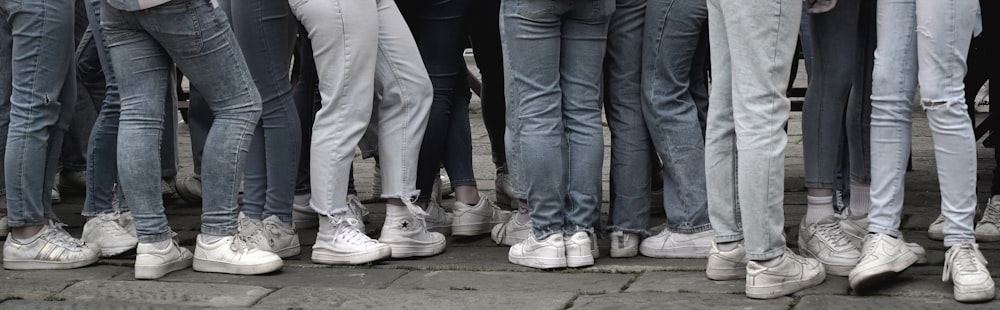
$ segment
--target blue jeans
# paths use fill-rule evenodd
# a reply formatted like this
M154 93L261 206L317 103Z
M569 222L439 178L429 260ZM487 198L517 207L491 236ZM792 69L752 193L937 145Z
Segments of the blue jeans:
M261 219L276 215L283 221L290 222L293 197L301 143L301 130L295 104L291 96L291 85L289 79L290 62L297 24L286 1L260 0L239 0L230 2L233 29L249 67L251 75L263 101L261 119L256 125L248 156L244 183L243 212L250 218Z
M5 63L0 67L0 142L5 142L4 172L6 195L10 227L36 226L45 224L47 214L51 213L51 190L53 186L64 133L68 127L75 100L74 35L74 2L70 1L5 1L0 4L0 57Z
M784 129L791 105L785 94L796 44L802 4L799 0L743 1L708 0L709 39L711 46L712 85L706 134L705 163L709 216L716 235L716 242L745 241L748 260L764 260L781 256L785 250L783 205L785 173L784 152L788 137Z
M85 0L85 5L96 52L103 77L104 98L99 102L99 112L91 130L87 147L87 159L86 169L87 173L86 194L82 215L87 216L94 216L115 211L112 207L114 189L118 181L117 164L117 145L120 111L121 106L117 79L111 62L103 32L100 28L100 0ZM164 131L161 137L160 161L161 177L176 177L177 168L177 139L175 113L164 113ZM174 111L176 107L176 93L169 90L163 98L166 111ZM118 210L124 212L129 210L125 200L120 198ZM174 89L175 80L172 75L167 84L168 89Z
M443 164L453 187L464 186L477 186L472 164L472 142L468 107L471 96L467 76L467 68L462 54L468 41L468 18L473 0L417 1L400 1L399 7L413 34L434 89L434 97L419 156L416 187L421 192L418 198L422 200L430 200L434 182Z
M973 228L976 204L976 143L965 100L964 77L967 70L966 57L972 36L978 5L977 0L880 0L877 5L877 35L879 39L873 70L871 132L872 172L870 222L869 231L899 236L904 194L904 178L911 147L911 117L914 94L919 83L921 102L927 116L933 139L941 197L941 212L945 219L943 227L945 247L965 241L975 241Z
M708 11L705 1L667 0L650 0L647 6L643 61L642 111L656 150L663 162L664 189L663 200L669 231L689 234L713 229L709 220L706 188L704 131L700 121L708 111L708 98L703 95L708 91L703 83L705 62L708 55Z
M518 198L526 198L530 208L534 234L537 239L543 239L554 233L572 234L580 231L592 231L602 200L603 133L601 115L601 69L605 54L608 26L615 4L613 0L584 1L575 2L548 0L540 1L505 0L501 4L501 37L503 46L508 106L507 156Z
M173 70L172 59L195 86L199 88L216 116L206 142L202 178L204 193L201 233L213 235L231 235L236 233L237 196L244 162L252 136L253 127L260 118L261 100L223 11L213 8L209 0L175 0L153 8L132 12L121 11L102 2L102 24L113 64L117 70L122 104L118 145L118 165L122 188L136 221L140 242L157 242L171 238L159 191L160 175L157 154L163 120L163 105L150 98L162 98L170 89L164 87Z
M611 133L610 200L610 210L607 229L613 231L621 231L646 235L648 228L653 155L652 144L649 132L646 128L642 110L641 77L643 46L643 21L647 7L646 0L617 0L616 8L609 23L608 38L604 63L603 99L607 122Z

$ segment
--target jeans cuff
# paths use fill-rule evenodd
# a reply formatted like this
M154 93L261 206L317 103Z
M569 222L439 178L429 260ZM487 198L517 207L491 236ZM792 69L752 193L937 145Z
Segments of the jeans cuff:
M536 228L532 227L532 234L533 232L535 238L540 241L554 234L560 234L564 233L560 230L540 230Z
M475 179L452 179L451 182L451 187L454 188L460 186L477 186L477 183Z
M201 227L201 233L205 234L221 236L229 236L237 234L238 230L237 227L225 228L213 227L207 226L203 224ZM165 239L160 239L163 240Z
M23 227L48 225L48 220L47 218L43 218L40 222L26 221L16 221L10 220L10 217L8 213L8 227L13 228Z
M763 260L767 260L779 257L784 254L786 248L782 247L780 248L768 250L762 253L753 253L747 252L746 257L750 260L760 261Z
M714 239L715 243L719 243L736 242L744 239L742 232L735 232L737 233L727 234L717 234Z
M173 232L168 229L166 232L150 235L138 235L138 239L140 243L153 243L171 239Z
M106 214L114 213L116 210L112 208L107 208L109 209L105 209L94 211L86 211L81 212L81 215L85 217L97 217ZM128 212L128 210L123 210L125 211L120 211L123 212Z
M877 225L871 224L870 224L868 228L868 231L872 233L878 233L885 234L889 235L893 237L898 237L901 235L899 230L897 229L889 228Z
M805 188L820 189L843 190L843 186L842 182L838 182L834 181L830 182L826 181L808 181L808 179L805 183Z
M406 193L393 194L389 194L383 193L380 198L389 199L395 198L402 199L412 199L419 196L420 191L418 190L413 190L413 191Z
M249 212L245 210L242 211L242 212L244 216L251 219L260 221L264 219L265 217L263 213L253 212Z
M285 223L292 223L293 219L291 214L278 214L268 213L266 210L264 215L262 215L263 219L262 220L270 217L271 216L277 216L280 222Z
M712 230L712 226L711 223L708 223L700 225L691 227L676 227L668 224L668 229L670 232L684 234L693 234L702 232Z
M637 234L643 237L647 237L647 236L651 235L648 230L644 229L634 229L626 228L619 226L610 226L605 230L609 232L617 231L621 231L627 233Z
M588 232L588 234L593 235L595 234L595 229L592 227L588 227L576 225L571 225L563 228L563 231L564 235L570 236L578 232L583 231Z

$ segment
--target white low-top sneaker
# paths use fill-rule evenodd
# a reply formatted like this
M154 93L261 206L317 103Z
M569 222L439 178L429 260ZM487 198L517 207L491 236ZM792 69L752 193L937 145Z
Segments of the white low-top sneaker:
M23 243L16 240L12 236L8 236L4 246L3 255L3 268L17 270L71 269L85 266L95 263L99 258L100 250L97 246L72 237L61 227L65 225L50 220L33 240Z
M862 249L862 256L856 267L850 272L848 277L850 286L854 291L863 291L873 285L893 277L906 270L917 261L917 257L907 246L903 240L884 234L867 234Z
M818 285L825 280L825 273L823 265L814 259L802 257L786 248L780 263L773 267L768 267L754 261L749 261L747 265L746 288L746 297L757 299L770 299L788 295Z
M186 268L191 266L193 262L193 254L187 249L179 246L176 240L171 240L169 246L163 249L157 249L155 245L150 243L140 243L137 248L137 255L135 261L135 279L157 279L162 277L168 273Z
M193 267L194 271L234 274L250 275L268 273L281 269L284 263L278 255L257 248L253 241L239 235L228 236L212 244L204 243L203 234L199 234L197 238Z
M87 220L84 226L81 238L82 240L96 245L100 248L102 257L108 257L115 256L136 248L138 241L137 237L129 232L128 229L122 226L121 214L117 213L105 213Z
M480 193L480 198L477 204L472 206L456 201L453 207L452 234L458 236L474 236L490 232L493 227L508 220L512 212L502 210L495 206L487 197L484 193Z
M708 256L714 240L714 230L709 230L691 234L674 233L666 229L657 234L646 238L640 243L639 252L645 256L657 258L703 258Z
M523 266L541 269L562 268L567 267L566 247L562 233L555 233L540 241L532 234L526 239L519 243L515 244L509 249L508 260L512 263Z
M500 224L494 226L491 232L491 238L496 244L501 245L512 246L525 240L531 235L532 224L530 220L523 223L518 220L518 214L528 212L525 210L521 209L509 217L508 220Z
M954 298L960 302L979 302L993 299L995 295L995 283L986 267L987 261L980 251L977 244L969 242L963 242L951 246L946 253L942 281L947 282L951 280L953 284Z
M428 231L425 220L429 215L417 206L406 200L402 200L407 206L398 206L386 203L386 218L381 231L379 242L390 245L392 258L400 258L420 256L431 256L436 255L444 251L446 243L444 235L440 233Z
M803 217L798 238L799 249L802 256L814 258L821 262L828 274L846 277L857 264L861 254L860 250L852 245L843 230L836 216L829 216L811 225L806 225Z
M424 211L426 214L425 221L428 231L440 233L444 235L449 235L452 233L453 213L449 213L440 206L439 202L434 202L433 200L428 203L427 209Z
M293 222L295 229L302 229L317 228L319 221L319 216L315 211L311 209L309 201L312 195L304 194L302 195L297 195L293 198L292 211Z
M391 247L371 238L357 228L355 222L359 220L351 216L332 216L320 223L315 244L313 246L312 261L316 263L329 264L346 264L351 265L364 264L384 259L391 257Z
M929 225L927 233L928 233L928 238L932 240L942 241L944 238L943 227L945 219L942 214L938 214L940 215Z
M269 251L276 254L280 257L285 258L291 257L297 255L301 252L301 245L299 241L299 237L295 230L281 222L277 215L273 215L261 221L262 225L260 232L267 240L266 244L259 244L262 250Z
M993 195L990 199L983 213L982 217L975 227L975 237L978 242L987 242L1000 241L1000 195Z
M854 247L861 250L863 246L863 240L868 234L868 228L869 222L866 214L857 216L852 215L844 217L842 216L839 223L843 232ZM906 242L902 235L898 238L904 241L908 249L918 257L916 264L927 264L926 250L918 244L913 242Z
M640 238L639 234L620 231L613 231L611 234L611 241L610 256L613 258L625 258L637 256L639 246Z
M713 242L707 261L706 270L706 275L708 279L719 281L730 280L745 279L746 275L748 260L746 256L746 248L742 241L739 241L736 247L728 251L722 251L718 248L718 244Z
M595 249L593 241L589 233L585 231L579 231L568 237L564 237L564 244L566 252L565 256L566 262L566 267L580 267L593 266L595 258L594 251Z

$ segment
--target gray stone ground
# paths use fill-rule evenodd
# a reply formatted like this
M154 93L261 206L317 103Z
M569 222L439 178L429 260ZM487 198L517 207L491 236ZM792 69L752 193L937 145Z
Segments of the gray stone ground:
M1000 301L964 306L952 300L951 285L940 282L945 250L941 243L926 238L926 227L938 215L939 196L930 134L922 111L914 111L913 171L907 173L906 206L902 224L907 239L928 248L929 264L912 268L892 282L863 298L851 292L845 277L829 276L822 285L784 298L763 301L751 300L743 296L743 281L717 282L704 278L704 259L608 258L609 240L600 240L602 256L592 268L540 271L507 263L507 247L494 245L488 235L469 238L449 238L447 251L437 256L419 259L398 259L365 266L337 267L314 264L309 259L316 229L301 230L302 255L289 259L282 271L260 276L241 276L193 272L189 269L170 274L157 281L136 281L133 276L133 256L104 259L94 266L66 271L0 271L0 309L180 309L215 308L298 309L629 309L911 309L1000 309ZM796 249L798 224L805 211L801 142L800 113L793 112L789 125L789 140L786 155L786 230L790 248ZM474 163L480 187L492 197L494 170L478 101L471 106ZM200 207L188 204L176 197L166 202L170 225L177 231L182 245L192 249L199 224ZM356 165L357 185L373 214L367 232L376 238L384 218L384 205L371 197L372 161L358 158ZM84 199L78 195L64 194L64 202L54 209L69 226L69 231L78 237L84 221L80 213ZM979 147L979 205L985 205L989 191L993 150ZM181 124L181 178L192 172L188 132ZM1000 243L981 244L985 256L995 264L988 266L994 278L1000 277ZM603 214L607 217L607 177L609 149L605 147L604 204ZM663 216L654 216L654 225L663 222ZM605 146L611 135L605 133Z

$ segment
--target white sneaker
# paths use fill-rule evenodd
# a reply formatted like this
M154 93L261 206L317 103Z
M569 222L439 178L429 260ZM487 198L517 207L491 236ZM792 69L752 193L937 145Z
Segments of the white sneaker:
M868 233L868 225L869 223L867 215L852 216L842 217L840 221L841 228L845 235L854 247L861 250L863 246L863 239ZM923 247L916 243L910 242L906 242L902 235L899 240L903 240L910 251L914 253L918 257L917 264L927 264L926 251Z
M177 194L184 200L190 203L194 203L197 204L202 202L202 184L200 175L192 175L187 177L181 182L175 184Z
M476 205L470 206L459 201L455 202L453 207L452 234L458 236L474 236L490 232L493 227L508 220L512 212L502 210L495 206L487 197L484 193L480 193L480 200Z
M171 240L170 245L164 249L157 249L155 245L150 243L139 243L137 250L137 255L135 261L135 279L157 279L162 277L168 273L186 268L191 266L193 261L193 254L187 249L179 246L176 240Z
M3 268L17 270L70 269L89 265L99 260L100 249L95 245L73 238L61 227L65 225L49 220L36 237L28 243L24 243L14 240L13 236L8 236L4 246L3 255Z
M347 194L347 203L348 207L351 212L359 221L359 230L365 232L364 223L368 221L369 213L368 209L356 194Z
M560 268L567 267L566 246L562 233L554 233L544 240L538 241L533 234L523 241L513 245L509 250L508 259L511 263L524 266L541 269Z
M292 210L293 224L296 229L300 229L317 228L319 221L318 213L311 209L309 202L311 198L311 194L303 194L301 195L295 195L293 199Z
M439 181L435 185L439 186L439 190L440 196L438 197L449 197L454 193L453 189L451 185L451 181L449 177L446 172L442 170L439 176Z
M887 235L887 234L867 234L862 249L862 256L857 266L850 272L848 277L851 289L857 291L862 291L886 279L894 277L908 268L917 261L917 256L909 250L904 241Z
M714 230L709 230L692 234L673 233L666 229L657 234L646 238L640 243L639 252L645 256L657 258L703 258L708 256L713 243L714 235Z
M927 233L928 233L928 239L940 241L944 240L943 225L945 220L943 214L939 214L939 216L929 225Z
M613 258L625 258L637 256L640 239L640 235L635 233L630 233L622 231L613 231L611 234L611 243L610 256Z
M969 242L963 242L950 247L946 254L942 281L946 282L952 280L954 287L954 298L960 302L975 302L991 300L995 297L995 283L986 267L987 263L977 244Z
M495 192L497 204L505 206L508 208L512 208L517 206L511 203L514 201L513 197L515 196L511 177L505 168L503 169L497 169L496 176L494 181L495 185Z
M253 240L257 241L256 245L259 249L277 254L280 258L286 258L298 255L301 251L301 247L298 235L294 229L285 226L275 214L261 221L254 221L258 223L256 232Z
M440 233L444 235L450 235L452 232L453 214L446 211L436 202L432 200L428 204L427 208L425 211L427 215L425 219L428 231Z
M393 258L401 258L419 256L431 256L443 252L446 244L444 234L428 231L425 221L428 214L417 206L404 199L405 206L397 206L386 203L386 218L381 231L379 242L389 245L392 249L391 254Z
M987 242L1000 241L1000 195L993 195L987 204L987 205L980 220L977 224L975 230L975 237L978 242Z
M744 279L746 278L748 260L746 256L746 248L742 241L739 241L736 248L729 251L724 252L719 249L717 244L713 242L707 261L706 270L706 275L709 279L718 281Z
M8 224L8 220L7 216L2 216L4 217L0 217L0 237L5 237L9 234L10 228Z
M823 282L826 274L823 265L815 259L802 257L786 248L779 264L773 267L767 267L754 261L749 261L747 265L746 286L746 297L757 299L770 299L785 296L817 285Z
M137 237L131 234L125 227L121 226L121 215L117 213L105 213L87 220L83 228L81 240L97 245L100 249L102 257L109 257L118 255L137 247L138 241Z
M580 267L593 266L595 258L594 253L594 245L593 240L588 232L583 231L579 231L568 237L564 237L564 240L566 267Z
M135 221L134 217L130 211L126 211L119 214L119 225L125 229L130 235L137 238L137 234Z
M391 247L372 239L357 228L356 223L357 219L352 216L332 216L327 220L321 222L312 253L312 261L316 263L329 264L347 264L351 265L364 264L384 259L391 257Z
M512 246L525 240L528 239L531 234L532 224L530 220L524 223L517 220L518 214L514 213L504 222L494 226L491 232L491 239L499 245ZM526 212L523 209L516 212Z
M199 234L197 238L196 247L194 255L193 267L194 271L249 275L268 273L281 269L283 262L279 256L270 252L258 249L253 242L240 235L228 236L213 244L208 244L203 241L203 235Z
M829 216L811 225L806 225L803 216L798 238L799 249L802 256L814 258L823 264L825 270L828 274L846 277L857 264L861 254L860 250L852 245L841 227L837 216Z

